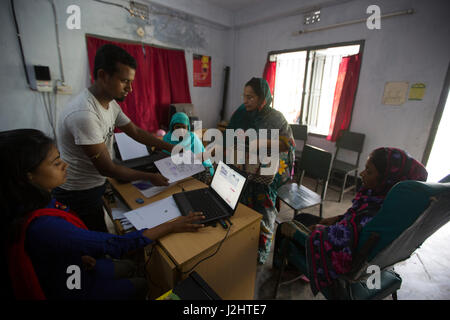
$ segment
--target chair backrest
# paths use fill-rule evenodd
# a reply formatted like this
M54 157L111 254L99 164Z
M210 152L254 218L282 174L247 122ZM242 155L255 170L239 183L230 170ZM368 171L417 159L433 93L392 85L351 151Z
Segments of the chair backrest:
M195 108L193 104L183 103L178 103L176 104L171 104L169 107L169 111L168 116L169 116L168 120L168 124L169 124L173 115L178 112L183 112L189 117L190 121L191 129L193 129L193 120L195 113ZM195 119L198 120L198 119L199 118Z
M186 113L189 117L191 117L195 115L194 105L193 104L185 103L178 103L170 105L174 107L176 112L182 112Z
M361 231L357 252L361 249L372 234L379 234L379 240L366 257L366 264L360 267L360 274L369 265L373 264L378 266L382 269L393 265L408 258L430 235L450 220L450 183L428 183L416 181L402 181L394 186L387 195L379 212Z
M365 138L365 134L348 131L343 131L342 135L339 138L336 142L337 149L338 148L347 149L356 152L361 153L363 148Z
M326 181L328 180L330 174L332 159L332 154L325 150L306 144L303 149L302 155L299 166L300 170L304 170L308 176L316 179L320 179Z
M293 124L290 125L294 139L295 140L299 140L306 141L308 136L308 134L307 125Z

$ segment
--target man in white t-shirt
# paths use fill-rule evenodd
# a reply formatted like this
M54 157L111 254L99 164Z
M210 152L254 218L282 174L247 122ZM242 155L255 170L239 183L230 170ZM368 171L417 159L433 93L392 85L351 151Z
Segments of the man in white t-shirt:
M90 230L107 231L104 220L102 196L105 190L106 177L112 177L122 181L149 180L155 185L168 185L167 179L161 175L131 169L113 162L113 132L116 127L135 140L148 146L154 146L158 149L172 150L173 146L157 138L148 132L138 127L125 115L116 101L123 101L132 89L132 83L135 77L136 63L134 58L121 48L107 43L96 52L94 67L94 84L73 98L61 113L57 133L57 140L61 157L68 165L66 183L53 191L54 197L60 202L67 205L80 216Z

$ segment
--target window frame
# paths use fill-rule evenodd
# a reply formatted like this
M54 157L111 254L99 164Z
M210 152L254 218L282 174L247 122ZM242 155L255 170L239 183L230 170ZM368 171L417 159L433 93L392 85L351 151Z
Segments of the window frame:
M273 51L268 52L267 57L267 61L269 61L271 56L274 55L286 53L290 53L300 51L307 51L306 57L305 75L304 81L307 78L309 62L311 51L319 50L329 48L345 46L354 45L360 45L361 61L361 65L362 65L364 54L365 39L360 40L334 43L330 44L310 46L290 49L279 50ZM301 106L300 113L300 119L304 111L304 103L306 91L303 89L302 96ZM319 137L323 138L327 136L322 134L308 132L308 135ZM359 78L358 80L355 93L355 98L353 102L352 110L354 110L354 103L355 103L359 85ZM349 125L350 126L352 121L353 111L352 112ZM276 86L276 82L274 86ZM272 94L274 95L274 91Z

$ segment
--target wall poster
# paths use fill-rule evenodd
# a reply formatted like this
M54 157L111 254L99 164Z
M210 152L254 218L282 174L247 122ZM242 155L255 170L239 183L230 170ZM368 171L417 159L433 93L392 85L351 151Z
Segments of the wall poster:
M386 105L401 105L405 103L408 89L409 87L409 83L407 82L386 82L383 96L382 103Z
M423 98L425 94L426 85L423 83L416 83L412 85L411 86L409 93L408 100L412 100L419 101L423 100Z
M194 87L211 87L211 58L212 57L208 56L193 54L193 83Z

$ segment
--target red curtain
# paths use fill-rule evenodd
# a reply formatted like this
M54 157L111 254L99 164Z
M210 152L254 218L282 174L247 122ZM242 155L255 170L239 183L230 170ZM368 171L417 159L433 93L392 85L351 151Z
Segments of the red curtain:
M361 60L361 53L355 55L344 57L340 63L338 75L334 97L332 110L332 114L329 133L326 140L336 141L340 135L340 132L349 128L352 112L359 76Z
M191 103L184 51L157 48L146 45L117 42L87 36L87 46L91 77L91 81L94 81L93 73L95 54L98 48L107 43L112 43L124 49L136 59L137 64L137 68L133 85L133 90L123 102L119 102L124 113L138 126L148 131L153 132L157 131L161 126L168 126L169 123L168 114L170 104L175 103Z
M274 94L275 79L276 73L276 60L275 62L271 62L268 60L265 66L263 74L263 77L268 83L271 91L272 97Z

